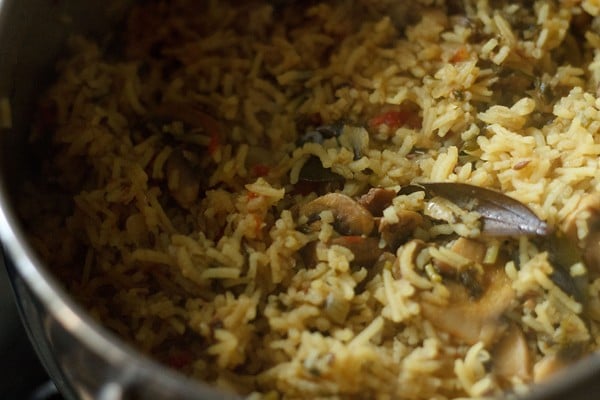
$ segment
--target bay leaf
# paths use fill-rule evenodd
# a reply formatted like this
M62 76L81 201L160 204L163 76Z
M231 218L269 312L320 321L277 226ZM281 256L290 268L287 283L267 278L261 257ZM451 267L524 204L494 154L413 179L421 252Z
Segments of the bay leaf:
M478 212L481 216L482 222L482 234L489 236L546 236L554 230L538 217L532 210L522 203L498 191L463 183L443 182L433 183L419 183L418 186L422 186L429 195L444 197L465 210Z

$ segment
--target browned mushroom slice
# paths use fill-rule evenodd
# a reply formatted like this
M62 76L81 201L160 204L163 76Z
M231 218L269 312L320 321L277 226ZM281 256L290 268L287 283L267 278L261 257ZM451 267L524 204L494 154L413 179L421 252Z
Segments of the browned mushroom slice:
M318 260L316 250L317 252L317 245L319 242L315 240L308 243L300 249L300 255L304 264L305 268L311 268L317 265Z
M369 191L358 199L357 202L368 210L372 215L377 216L382 216L383 210L392 204L392 200L396 197L396 192L392 190L381 188L371 188Z
M486 252L486 248L484 244L478 241L471 239L461 237L456 240L452 247L453 251L473 261L473 262L481 264L485 257Z
M534 374L534 383L542 382L563 370L568 366L580 360L588 351L584 342L570 342L568 343L564 343L557 353L552 355L548 355L536 363L533 368Z
M359 266L370 267L377 261L384 251L384 250L379 247L379 240L374 237L352 236L343 236L332 239L330 243L333 245L339 245L349 249L354 255L354 259L352 263Z
M547 250L548 256L548 260L552 266L552 272L549 276L554 283L566 294L570 296L576 301L584 305L588 296L586 294L587 278L586 274L575 276L570 273L570 268L577 263L584 262L588 265L588 261L582 260L581 250L572 241L565 237L555 235L545 238L545 242L540 247Z
M446 332L464 342L471 345L481 341L487 344L492 343L506 327L501 317L516 295L511 287L510 281L501 268L494 268L486 273L487 285L483 285L484 292L477 300L473 300L465 287L456 283L449 283L448 286L451 293L451 297L447 306L440 306L422 302L423 315L438 329Z
M452 251L477 264L482 264L486 253L486 248L484 244L476 240L462 237L459 237L454 243L451 248ZM458 272L455 267L443 261L438 260L434 260L434 263L441 273L450 274L454 274Z
M369 146L369 135L367 131L364 127L349 125L344 125L341 133L338 139L338 143L342 146L350 150L354 153L354 159L357 160L363 157Z
M363 292L368 284L372 281L374 277L381 273L385 268L392 268L396 261L396 256L388 251L383 251L382 253L372 266L368 268L366 277L360 282L358 284L355 289L355 293L359 294Z
M398 248L404 241L410 237L418 226L424 221L420 214L413 211L403 210L397 213L398 221L393 223L389 223L384 219L381 220L378 229L381 237L390 248L394 250Z
M196 128L201 128L213 138L219 137L221 129L219 122L212 116L188 103L166 102L156 107L153 112L156 117L165 118L182 122Z
M600 272L600 230L596 229L590 231L586 239L583 254L583 258L587 267L593 269L596 273Z
M534 382L538 383L543 382L547 380L558 372L565 368L568 364L556 355L550 355L543 358L534 365L533 370L533 378Z
M377 262L384 251L384 249L379 248L379 240L373 237L353 236L341 236L333 239L328 243L331 245L337 245L342 246L348 249L353 253L354 257L352 264L354 266L370 268ZM318 263L317 252L317 247L318 241L313 241L308 243L301 249L300 254L306 268L314 267Z
M583 251L583 258L586 266L590 269L600 273L600 193L593 193L582 198L576 208L565 220L563 224L563 228L568 237L574 241Z
M331 211L335 219L334 224L334 228L340 233L344 235L369 235L372 231L374 227L374 219L370 212L347 195L336 193L329 193L314 200L301 207L300 214L308 218L309 221L318 219L320 213L327 210Z
M563 229L568 236L575 240L581 239L578 234L578 226L581 225L587 227L592 220L600 218L600 192L586 195L580 199L574 211L571 212L565 219L563 223Z
M340 175L332 172L330 168L324 168L319 158L315 156L310 156L306 161L302 167L299 174L299 181L302 181L320 183L343 182L344 178Z
M347 317L350 310L351 306L350 302L338 294L330 293L325 300L324 309L324 313L334 322L338 324L343 324Z
M501 339L495 346L493 353L494 366L494 370L496 374L508 380L512 377L518 377L527 382L531 377L531 357L525 336L519 327L512 325Z
M186 160L181 151L175 149L171 154L165 164L165 168L166 172L168 189L175 200L181 207L188 208L192 206L198 197L200 189L200 183L198 178L188 160Z

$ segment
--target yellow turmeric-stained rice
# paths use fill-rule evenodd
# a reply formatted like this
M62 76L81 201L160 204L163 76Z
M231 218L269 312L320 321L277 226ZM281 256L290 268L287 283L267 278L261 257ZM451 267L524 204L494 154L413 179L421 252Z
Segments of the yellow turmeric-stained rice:
M382 0L286 1L150 0L134 5L118 38L107 48L79 36L69 40L70 55L58 63L56 79L41 98L31 144L41 148L40 175L23 184L21 215L35 249L72 295L103 325L155 359L194 378L250 398L363 398L440 399L492 397L507 393L522 394L598 348L600 335L600 189L600 3L596 0L421 0L410 2ZM508 231L490 233L489 212L500 213ZM481 208L485 192L494 198L492 210ZM524 227L512 226L514 215L527 219Z

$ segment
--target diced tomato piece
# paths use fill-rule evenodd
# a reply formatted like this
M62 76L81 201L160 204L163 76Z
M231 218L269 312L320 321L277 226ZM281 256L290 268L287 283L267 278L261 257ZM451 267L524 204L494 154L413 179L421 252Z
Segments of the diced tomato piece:
M255 236L257 237L261 237L262 233L262 225L263 221L261 217L260 216L255 214L254 216L255 224Z
M57 116L58 110L55 102L45 102L39 105L37 116L37 120L35 122L35 126L36 130L40 133L46 133L51 132L55 130L57 125Z
M382 125L384 124L390 127L398 127L404 124L408 120L409 116L408 112L402 111L390 111L381 114L375 117L371 121L371 125L376 126Z
M388 111L380 114L374 117L369 121L369 125L375 129L381 125L387 125L389 128L394 129L405 125L411 128L415 129L420 128L421 122L418 116L415 112L406 110L396 110L392 111Z
M167 359L167 364L172 368L179 370L183 368L192 363L193 359L194 358L190 355L182 352L180 353L173 354Z
M251 191L248 191L247 196L249 200L254 199L259 197L260 196L256 193Z
M224 226L219 229L219 230L216 234L213 240L216 242L217 242L224 236L225 232L225 226Z
M350 244L360 243L364 242L365 239L361 236L354 235L352 236L346 236L344 237L345 241L345 243Z
M461 46L454 54L451 58L449 62L456 63L461 62L467 60L469 56L468 50L465 46Z
M212 133L210 137L210 140L208 145L208 149L209 153L211 156L215 154L218 150L220 146L219 139L218 135L216 133Z
M267 176L270 170L270 169L267 165L261 164L257 164L252 167L252 172L254 176L261 177Z

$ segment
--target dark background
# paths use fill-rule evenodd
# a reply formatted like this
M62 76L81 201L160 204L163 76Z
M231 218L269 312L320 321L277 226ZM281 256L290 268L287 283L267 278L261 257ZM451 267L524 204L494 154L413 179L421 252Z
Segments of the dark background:
M6 400L56 400L61 398L57 393L55 387L50 381L44 369L39 362L20 320L14 300L14 295L10 286L2 258L0 256L0 398Z

